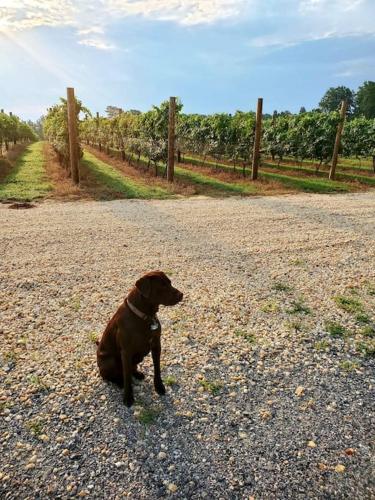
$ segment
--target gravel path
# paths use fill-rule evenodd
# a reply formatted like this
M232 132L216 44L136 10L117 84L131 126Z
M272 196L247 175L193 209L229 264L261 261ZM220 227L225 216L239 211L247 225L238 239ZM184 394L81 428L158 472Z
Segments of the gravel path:
M375 249L375 193L328 196L306 195L244 199L44 203L31 210L10 210L0 204L0 332L1 336L0 379L0 497L6 499L83 497L111 499L125 497L136 499L173 498L243 499L370 498L375 494L371 445L374 435L374 373ZM151 360L144 361L145 382L135 384L136 407L124 408L120 390L97 377L94 341L137 277L154 268L164 269L186 296L182 305L159 311L163 327L163 374L168 393L163 399L153 393Z

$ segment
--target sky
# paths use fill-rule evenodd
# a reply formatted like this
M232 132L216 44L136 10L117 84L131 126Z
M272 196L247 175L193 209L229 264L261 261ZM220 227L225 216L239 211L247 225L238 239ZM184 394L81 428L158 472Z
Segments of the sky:
M0 107L25 119L37 119L66 93L66 87L73 86L76 94L91 111L103 114L107 105L144 111L173 95L180 97L186 113L232 112L255 109L257 97L264 97L264 112L287 110L298 112L301 106L310 109L316 107L326 90L332 86L345 85L355 90L366 80L375 80L375 0L59 0L0 0Z

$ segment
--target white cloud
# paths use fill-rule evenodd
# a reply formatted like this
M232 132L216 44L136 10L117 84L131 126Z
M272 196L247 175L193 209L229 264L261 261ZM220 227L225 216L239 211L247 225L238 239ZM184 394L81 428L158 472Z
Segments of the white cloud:
M249 44L254 47L283 48L307 41L346 36L375 34L373 19L375 18L375 0L60 0L0 0L0 31L17 31L42 26L68 26L76 30L78 43L103 50L113 50L115 46L106 34L109 26L123 18L139 16L152 20L169 21L187 26L202 25L230 19L256 21L250 25L250 29L262 29L262 34L250 38Z
M116 46L110 42L107 42L104 38L98 37L91 37L87 38L83 38L78 41L79 45L83 45L101 50L113 50L117 47Z
M299 44L303 42L320 40L332 38L338 38L358 36L375 36L375 26L373 22L375 15L375 0L281 0L282 8L278 9L276 3L274 12L269 18L273 17L276 21L272 30L264 34L250 38L249 45L255 47L278 49Z

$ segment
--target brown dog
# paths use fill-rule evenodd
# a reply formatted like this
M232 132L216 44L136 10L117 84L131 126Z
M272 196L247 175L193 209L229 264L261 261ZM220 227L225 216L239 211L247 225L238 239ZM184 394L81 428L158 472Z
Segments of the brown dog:
M132 386L132 376L138 379L143 379L144 375L137 370L137 366L151 350L154 367L154 386L157 393L161 395L165 394L165 388L161 378L160 369L161 337L161 326L156 314L160 305L171 306L175 305L182 300L183 294L171 285L169 278L162 271L154 271L148 273L139 279L115 314L109 322L98 345L97 354L97 361L100 373L103 378L124 387L124 403L130 407L134 401Z

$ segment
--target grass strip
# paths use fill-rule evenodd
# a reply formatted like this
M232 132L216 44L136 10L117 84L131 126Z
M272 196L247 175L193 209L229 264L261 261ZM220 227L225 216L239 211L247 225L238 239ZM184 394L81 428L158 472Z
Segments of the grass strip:
M28 146L21 156L17 159L13 168L0 185L0 201L30 201L41 198L53 189L47 178L45 170L45 159L43 151L43 142L37 142Z
M149 186L144 182L137 182L121 173L115 168L99 159L94 155L86 151L85 151L83 159L81 160L84 166L88 168L98 182L122 196L126 198L157 199L165 199L173 196L171 192L159 186Z

